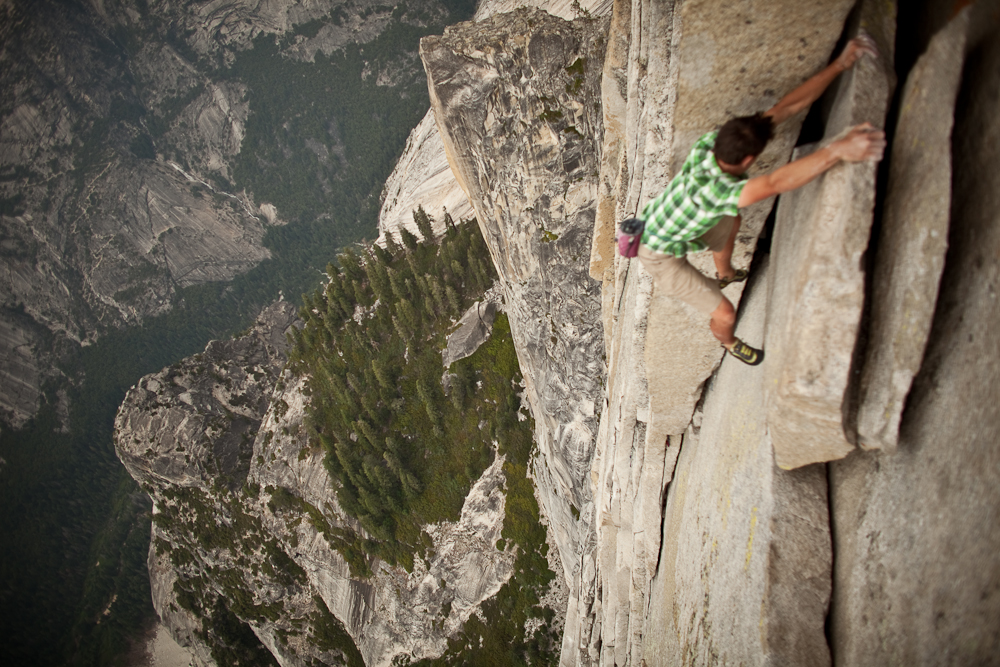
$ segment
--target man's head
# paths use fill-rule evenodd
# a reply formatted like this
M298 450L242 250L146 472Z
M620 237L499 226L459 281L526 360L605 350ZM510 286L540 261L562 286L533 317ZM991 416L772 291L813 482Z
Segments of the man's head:
M718 161L734 167L742 167L743 172L765 148L773 133L773 124L770 117L759 114L736 118L732 119L725 123L719 131L714 148L714 152Z

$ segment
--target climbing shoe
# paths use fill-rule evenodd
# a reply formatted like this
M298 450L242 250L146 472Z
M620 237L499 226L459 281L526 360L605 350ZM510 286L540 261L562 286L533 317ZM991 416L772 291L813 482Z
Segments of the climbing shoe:
M737 338L733 346L727 349L728 353L746 364L753 366L760 364L764 358L764 351L759 349L754 348L746 344L741 340Z
M745 281L748 276L748 271L744 269L738 269L733 277L729 279L724 279L726 278L719 279L719 285L720 289L726 288L729 284L741 282Z

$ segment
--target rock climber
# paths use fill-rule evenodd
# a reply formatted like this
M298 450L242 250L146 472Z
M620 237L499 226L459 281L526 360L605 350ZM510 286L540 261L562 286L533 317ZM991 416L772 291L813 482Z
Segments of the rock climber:
M646 205L638 218L646 223L637 255L660 291L688 303L710 317L711 331L731 355L752 366L763 361L764 350L753 348L734 336L735 309L720 289L747 278L747 270L735 270L730 262L741 221L739 210L772 196L800 188L840 162L880 161L886 144L884 133L866 123L854 127L844 137L811 154L764 175L747 179L746 172L770 140L774 127L810 106L840 73L851 68L863 55L878 56L876 46L869 36L852 39L834 61L763 113L729 120L717 131L709 132L698 139L681 168L664 192ZM711 249L718 276L714 281L701 273L685 258L688 253Z

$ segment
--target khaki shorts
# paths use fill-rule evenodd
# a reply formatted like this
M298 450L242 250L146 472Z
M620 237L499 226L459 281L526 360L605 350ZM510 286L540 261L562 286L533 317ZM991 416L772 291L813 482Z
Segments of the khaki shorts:
M709 278L690 264L686 258L652 251L644 245L640 245L638 256L644 267L652 276L657 289L667 295L685 302L706 315L711 315L718 307L724 298L717 278ZM714 252L720 251L725 247L735 218L726 217L700 238Z

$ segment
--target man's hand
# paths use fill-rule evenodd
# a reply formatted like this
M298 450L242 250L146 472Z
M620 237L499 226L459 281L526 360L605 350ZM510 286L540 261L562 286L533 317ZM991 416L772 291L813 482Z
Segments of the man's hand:
M853 67L862 56L867 54L876 59L879 54L874 40L869 35L862 35L849 41L843 51L834 62L837 68L841 71L845 71Z
M869 123L864 123L853 127L846 136L830 145L839 159L849 162L871 161L877 162L882 159L886 145L885 132L876 129Z
M763 114L768 117L777 125L807 108L819 97L839 74L855 65L862 56L867 55L878 58L878 53L874 40L866 34L853 39L848 43L841 54L828 66L781 99L777 104Z
M737 205L742 208L772 196L787 192L805 185L837 164L841 161L858 162L866 160L875 161L881 160L886 145L885 134L867 122L851 129L845 137L800 159L785 165L773 172L749 179L743 188Z

